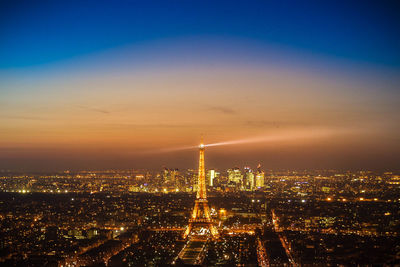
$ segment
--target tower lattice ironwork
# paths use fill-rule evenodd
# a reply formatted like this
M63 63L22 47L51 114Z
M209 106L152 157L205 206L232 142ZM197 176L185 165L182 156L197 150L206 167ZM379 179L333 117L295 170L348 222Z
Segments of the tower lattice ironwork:
M194 232L198 232L204 230L208 231L214 238L218 237L218 232L212 221L209 207L207 197L206 185L205 176L205 171L204 156L205 146L202 142L199 147L199 167L198 174L197 191L195 203L191 218L189 220L189 224L184 234L185 239L189 235L194 234Z

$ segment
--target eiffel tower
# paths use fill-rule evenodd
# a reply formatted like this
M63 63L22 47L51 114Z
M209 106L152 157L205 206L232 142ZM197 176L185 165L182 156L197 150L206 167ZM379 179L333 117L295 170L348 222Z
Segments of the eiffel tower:
M202 141L199 147L200 154L199 159L198 181L197 186L197 191L195 203L191 218L189 220L189 224L184 234L184 238L191 235L195 235L199 233L204 233L204 231L211 234L213 238L218 238L218 232L212 221L208 204L206 188L205 177L204 153L205 149L205 146Z

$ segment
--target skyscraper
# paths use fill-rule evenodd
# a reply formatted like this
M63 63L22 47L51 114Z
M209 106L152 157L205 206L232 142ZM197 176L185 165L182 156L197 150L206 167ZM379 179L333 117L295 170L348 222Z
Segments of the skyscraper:
M242 187L243 185L243 176L239 168L228 169L228 177L229 183L235 183L238 187Z
M254 174L253 170L248 167L245 167L244 169L245 174L244 181L244 188L247 190L254 190L255 187Z
M265 175L264 171L261 170L261 164L258 164L257 169L255 181L255 185L257 189L258 188L264 187L264 183Z
M207 173L207 182L208 186L212 187L213 185L214 187L214 180L216 176L216 171L212 169L213 170L209 170Z

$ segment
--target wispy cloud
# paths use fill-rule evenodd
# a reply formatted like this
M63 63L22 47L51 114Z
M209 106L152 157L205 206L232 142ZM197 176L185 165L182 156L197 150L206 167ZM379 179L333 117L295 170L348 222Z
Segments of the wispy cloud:
M32 116L25 116L17 115L13 115L11 116L1 116L0 118L10 119L21 120L33 120L40 121L49 120L47 119L42 117Z
M244 125L245 124L247 126L259 128L270 127L279 128L282 124L282 122L273 121L257 120L254 120L250 121L245 121Z
M189 123L187 124L183 124L165 123L156 123L152 124L132 123L114 123L112 124L107 124L107 128L108 126L119 127L138 128L180 128L195 127L197 126Z
M248 127L261 128L280 128L290 126L314 126L316 125L307 122L295 121L278 121L270 120L272 121L264 120L248 120L244 122L244 125Z
M217 112L227 114L235 114L238 112L235 110L227 107L221 106L207 106L207 108L208 110Z
M81 109L83 109L96 112L105 114L109 114L110 112L110 111L103 109L95 107L88 106L78 105L72 105L75 107Z

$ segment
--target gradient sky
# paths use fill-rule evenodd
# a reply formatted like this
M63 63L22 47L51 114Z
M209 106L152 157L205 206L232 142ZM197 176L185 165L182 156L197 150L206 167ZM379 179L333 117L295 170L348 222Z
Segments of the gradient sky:
M97 169L114 168L145 168L158 169L162 166L185 168L196 166L197 154L195 150L175 150L181 147L196 145L203 133L206 143L236 141L228 145L207 147L206 167L219 168L261 164L267 169L288 169L319 168L399 170L400 157L400 18L398 1L296 1L129 1L0 1L0 169L25 170Z

